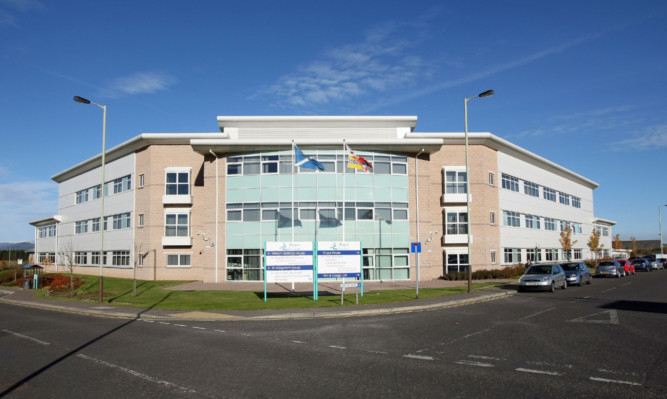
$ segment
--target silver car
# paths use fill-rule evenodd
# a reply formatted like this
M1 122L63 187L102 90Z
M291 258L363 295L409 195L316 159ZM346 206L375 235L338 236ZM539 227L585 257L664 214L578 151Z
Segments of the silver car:
M534 265L527 268L519 280L518 292L529 290L545 290L554 292L557 286L563 289L567 288L567 283L564 271L560 265L556 264L545 264L541 265Z
M597 265L595 276L598 277L614 277L619 278L626 275L624 267L620 263L616 261L602 261Z

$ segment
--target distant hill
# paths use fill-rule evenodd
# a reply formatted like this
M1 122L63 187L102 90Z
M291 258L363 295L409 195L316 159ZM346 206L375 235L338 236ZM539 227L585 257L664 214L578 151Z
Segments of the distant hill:
M34 242L0 242L0 250L16 250L33 251L34 249Z
M636 240L637 250L655 249L660 247L660 240ZM632 249L632 241L626 240L622 240L623 248L626 249Z

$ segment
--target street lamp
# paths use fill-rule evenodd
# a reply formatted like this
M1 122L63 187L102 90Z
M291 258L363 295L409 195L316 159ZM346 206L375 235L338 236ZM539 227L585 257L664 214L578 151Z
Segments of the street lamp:
M467 105L469 100L480 97L488 97L494 94L494 90L488 90L472 97L465 98L464 103L465 134L465 150L466 172L466 194L467 216L467 232L468 266L468 293L470 293L472 289L472 265L471 242L471 223L470 200L470 180L469 157L468 134L468 114Z
M659 211L659 218L660 238L660 242L661 254L664 254L663 238L662 229L662 224L661 211L662 207L667 207L667 204L666 204L658 207Z
M104 199L105 195L104 191L105 179L105 152L106 130L106 121L107 109L106 105L100 105L84 98L77 96L73 96L74 101L84 104L93 104L103 109L103 128L102 147L101 170L101 184L100 188L101 206L99 226L100 232L100 245L99 268L99 303L103 303L103 271L104 249Z

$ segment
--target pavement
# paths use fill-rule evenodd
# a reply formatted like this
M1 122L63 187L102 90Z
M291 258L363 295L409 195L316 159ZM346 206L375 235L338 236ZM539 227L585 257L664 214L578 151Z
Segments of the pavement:
M516 290L512 288L513 280L488 280L506 284L466 293L423 299L416 299L402 302L373 305L343 305L336 307L296 309L203 311L177 311L86 302L36 298L34 290L24 289L0 289L0 303L99 317L131 319L185 321L248 321L354 317L382 315L424 311L454 307L504 298L514 294ZM169 288L173 290L227 290L264 292L264 284L260 282L231 282L215 283L193 282ZM414 289L416 294L416 283L409 281L391 281L387 282L364 282L364 290L365 296L377 290L406 289ZM420 282L419 288L442 288L466 285L466 281L433 280ZM340 282L327 282L318 284L319 295L341 295ZM292 292L292 284L267 284L267 293ZM303 295L312 295L312 284L296 283L293 291ZM345 292L346 301L355 298L355 288L347 288Z

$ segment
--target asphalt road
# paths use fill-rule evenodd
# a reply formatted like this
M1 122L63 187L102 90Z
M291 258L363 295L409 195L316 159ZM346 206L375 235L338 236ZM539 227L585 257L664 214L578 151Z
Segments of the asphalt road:
M0 304L0 396L15 397L111 398L126 397L417 397L478 398L490 397L665 398L667 366L667 270L618 279L594 280L592 286L572 287L552 293L522 293L500 300L441 310L383 316L331 319L247 322L167 322L107 319L38 310Z

